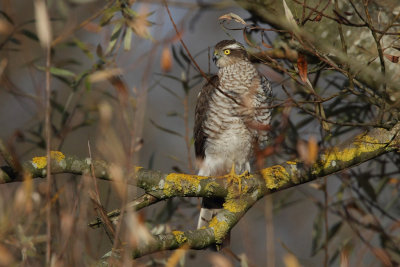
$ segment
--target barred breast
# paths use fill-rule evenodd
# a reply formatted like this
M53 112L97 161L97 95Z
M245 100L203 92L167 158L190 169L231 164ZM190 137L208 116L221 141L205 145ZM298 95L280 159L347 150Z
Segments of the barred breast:
M266 103L266 91L270 91L269 84L265 84L265 78L261 77L253 65L247 61L243 61L220 69L218 74L219 80L218 89L213 91L210 101L207 119L204 123L204 131L208 137L205 146L204 168L200 168L199 175L220 175L228 173L234 163L236 173L242 173L245 171L250 171L250 165L249 161L253 153L253 143L258 139L264 143L267 138L258 138L260 131L251 126L251 122L265 123L269 123L270 115L269 109L259 109Z

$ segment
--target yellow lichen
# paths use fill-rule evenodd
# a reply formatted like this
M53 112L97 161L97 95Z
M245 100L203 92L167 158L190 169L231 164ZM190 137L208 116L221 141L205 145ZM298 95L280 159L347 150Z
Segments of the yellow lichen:
M47 162L47 158L45 157L34 157L32 160L32 164L35 168L40 169L44 168L45 166L46 168Z
M210 194L212 194L214 192L214 188L216 188L220 185L216 182L212 181L208 183L207 183L204 189L204 190Z
M237 198L239 199L230 199L226 200L226 201L223 205L224 209L229 210L227 211L233 212L235 213L244 211L246 207L247 203L244 199Z
M41 169L47 166L47 157L45 156L43 157L34 157L32 160L32 165L36 168ZM65 160L65 156L62 152L58 151L50 151L50 157L58 163L60 163L64 158Z
M278 165L263 169L260 172L263 177L264 178L266 183L266 187L269 189L276 189L281 187L291 180L288 173L284 167L279 165Z
M135 169L135 173L136 173L141 169L144 167L136 166Z
M218 217L213 217L209 224L209 227L213 229L216 242L221 244L229 230L229 226L227 222L225 221L220 221L216 218Z
M50 154L51 159L55 160L59 163L61 160L65 159L65 155L62 152L58 151L51 151Z
M187 241L187 237L185 236L184 232L180 231L172 231L172 233L175 237L175 238L179 244L181 244Z
M295 165L298 163L295 161L287 161L286 163L290 165Z
M164 194L168 196L174 195L175 192L179 192L184 194L187 193L199 190L200 182L200 180L206 178L200 176L184 174L172 173L165 178L165 182L163 190Z
M381 143L376 139L367 135L363 134L356 137L354 142L351 147L346 148L341 150L336 147L328 150L322 155L323 165L324 169L337 165L337 161L342 162L347 162L353 160L362 154L372 152L382 148L387 144Z

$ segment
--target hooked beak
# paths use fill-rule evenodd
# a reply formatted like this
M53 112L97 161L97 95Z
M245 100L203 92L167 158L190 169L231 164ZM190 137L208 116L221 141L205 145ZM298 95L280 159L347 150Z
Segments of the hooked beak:
M219 55L218 54L214 54L212 58L212 59L214 63L215 65L218 59L219 59Z

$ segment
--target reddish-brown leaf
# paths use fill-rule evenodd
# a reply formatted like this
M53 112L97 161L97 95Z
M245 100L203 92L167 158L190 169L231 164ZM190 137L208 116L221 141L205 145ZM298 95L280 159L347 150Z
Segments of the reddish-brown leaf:
M318 150L319 150L316 138L314 137L316 136L311 136L308 141L308 153L307 162L310 164L312 164L316 162L318 155Z
M317 22L320 21L322 19L322 15L320 13L312 20Z
M272 48L272 46L268 45L270 44L265 43L263 37L262 40L262 45L266 48ZM263 36L262 34L261 36Z
M390 61L394 63L399 63L399 58L400 58L399 56L395 56L387 54L384 54L385 57Z
M308 66L307 62L304 55L300 53L298 54L297 65L299 72L300 77L303 82L307 82L308 78L307 76Z
M241 17L234 13L227 13L229 14L225 14L219 17L218 20L233 20L244 25L246 25L246 23Z
M167 46L163 48L161 56L161 67L164 72L169 72L172 68L172 56L169 48Z
M382 262L384 266L393 266L391 262L391 260L389 254L384 250L380 248L372 248L372 250L376 257Z

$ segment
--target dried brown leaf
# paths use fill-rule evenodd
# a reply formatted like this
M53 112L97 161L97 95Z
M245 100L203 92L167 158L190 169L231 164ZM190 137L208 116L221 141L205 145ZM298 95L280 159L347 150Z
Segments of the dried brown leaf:
M96 23L91 22L87 22L89 23L85 24L83 28L87 31L89 32L96 33L100 32L102 28L101 27L101 26Z
M0 246L0 265L3 266L10 266L14 261L14 259L11 253L5 246L1 245Z
M380 248L372 248L372 250L375 256L382 262L384 266L388 266L389 267L393 266L389 255L386 251Z
M299 75L301 79L304 83L306 83L308 79L307 72L308 74L308 64L304 55L300 53L299 52L297 62L297 66L299 71Z
M4 71L8 64L8 62L7 58L3 58L0 62L0 77L1 77Z
M283 260L286 267L299 267L301 266L296 256L290 253L287 253L284 257L284 259Z
M188 244L184 244L181 249L178 249L174 251L170 257L169 257L167 262L165 266L168 267L175 267L181 259L184 256L188 249Z
M307 145L305 141L300 139L301 140L298 140L296 148L297 148L297 152L299 155L299 157L302 162L306 162L308 157L308 149Z
M298 26L296 20L295 20L293 15L285 0L281 0L283 1L283 5L285 13L285 16L289 24L293 29L293 30L297 30L298 28Z
M308 153L307 162L308 164L312 164L316 162L318 155L318 150L319 150L316 138L314 137L316 136L311 136L308 141Z
M246 25L246 23L241 17L236 14L232 13L227 13L229 14L225 14L219 17L218 20L233 20L244 25Z
M110 69L98 71L95 72L89 76L89 81L93 83L111 79L114 75L115 76L122 74L122 70L118 68L114 68L116 69Z
M340 267L347 267L351 266L349 264L349 251L347 249L343 249L342 251L341 249L340 256Z
M137 16L133 19L128 22L128 24L135 33L139 36L146 39L151 39L149 28L151 25L147 18L148 18L147 10L144 7L143 10L139 11L139 15Z
M211 254L210 259L211 265L213 267L233 267L233 265L230 260L226 257L222 255L218 254Z
M317 22L320 21L322 19L322 15L320 14L319 14L312 20Z
M171 71L172 67L172 57L171 52L169 48L170 47L165 46L162 51L161 55L161 59L160 64L161 62L161 68L164 72L168 72Z
M387 54L384 54L385 57L390 61L394 63L399 63L400 56L399 58L399 56L395 56Z
M51 27L49 18L45 1L43 0L35 0L34 3L35 12L36 26L38 37L43 48L44 47L50 47L51 43L52 37Z
M12 32L13 28L12 24L8 22L8 21L4 19L0 19L0 34L6 35Z

